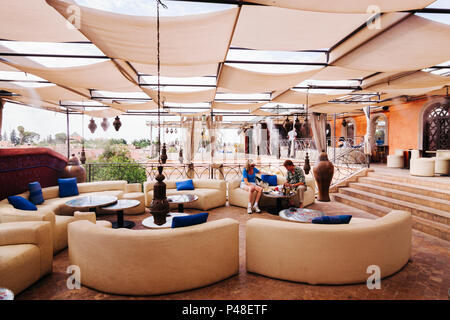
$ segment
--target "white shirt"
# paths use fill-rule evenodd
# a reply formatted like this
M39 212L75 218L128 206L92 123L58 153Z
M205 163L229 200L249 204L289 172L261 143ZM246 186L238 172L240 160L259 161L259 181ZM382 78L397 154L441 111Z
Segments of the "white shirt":
M294 130L292 130L288 132L289 141L290 140L294 140L297 135L296 131Z

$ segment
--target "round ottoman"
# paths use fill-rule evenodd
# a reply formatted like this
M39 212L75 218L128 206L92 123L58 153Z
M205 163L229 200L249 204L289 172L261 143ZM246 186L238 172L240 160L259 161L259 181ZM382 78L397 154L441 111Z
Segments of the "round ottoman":
M437 174L446 175L450 175L450 157L440 157L436 159L435 160L435 173Z
M145 196L143 192L133 192L129 193L124 193L121 199L128 200L138 200L140 203L140 205L136 207L127 209L124 210L124 214L127 215L132 215L141 214L145 212Z
M410 173L411 175L420 176L434 176L435 174L435 159L433 158L420 158L416 159L411 159L410 168Z
M388 155L387 158L387 167L396 168L403 168L404 165L403 156L397 155Z

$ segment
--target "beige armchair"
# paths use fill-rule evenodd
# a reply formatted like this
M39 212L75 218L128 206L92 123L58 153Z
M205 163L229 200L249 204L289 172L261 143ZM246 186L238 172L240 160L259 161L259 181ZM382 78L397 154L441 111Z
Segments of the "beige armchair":
M53 244L51 226L49 222L39 221L22 222L0 223L0 287L4 287L10 289L16 295L47 274L52 273L53 249Z

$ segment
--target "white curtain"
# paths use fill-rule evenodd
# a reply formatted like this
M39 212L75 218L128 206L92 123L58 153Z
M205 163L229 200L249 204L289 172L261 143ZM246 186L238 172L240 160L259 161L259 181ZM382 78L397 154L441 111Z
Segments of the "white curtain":
M326 139L326 114L313 113L311 118L312 118L311 122L313 134L314 141L319 152L326 152L327 148Z
M366 119L366 133L364 137L364 153L369 155L373 152L371 152L372 140L372 133L370 117L370 106L364 106L363 109Z

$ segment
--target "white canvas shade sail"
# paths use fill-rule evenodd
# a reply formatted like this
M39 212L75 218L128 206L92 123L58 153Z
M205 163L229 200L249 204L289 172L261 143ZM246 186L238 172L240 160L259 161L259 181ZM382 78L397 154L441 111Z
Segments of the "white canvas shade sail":
M2 1L0 13L0 38L9 40L24 41L59 42L66 42L89 41L75 28L70 26L64 18L43 0L11 0L9 1ZM72 8L69 8L69 13L73 14Z
M207 64L185 65L181 66L175 65L161 65L160 75L164 77L191 77L214 76L217 74L218 68L218 63L213 63L211 64ZM132 63L133 67L141 74L153 75L157 75L157 64L152 64Z
M348 112L361 109L363 108L363 105L359 104L354 104L334 103L322 103L324 104L319 104L309 107L309 111L313 112L322 113L339 113Z
M344 95L334 95L318 94L314 94L292 90L289 90L284 93L278 96L271 101L281 103L298 104L311 105L330 101Z
M365 91L380 92L388 92L391 90L395 90L400 91L403 89L416 89L434 87L440 86L441 87L445 85L450 85L450 77L441 76L422 71L418 71L403 77L385 82L380 84L375 85L364 88Z
M94 64L84 66L61 68L47 68L30 60L26 63L20 64L15 63L13 58L8 57L8 62L3 62L22 71L38 76L55 84L62 85L67 87L113 91L139 91L140 89L123 75L116 67L113 62L109 60Z
M156 103L152 102L154 101L150 101L145 103L127 104L117 104L119 103L107 104L109 105L113 108L125 112L129 110L137 111L138 110L154 110L158 108Z
M322 70L310 77L311 80L322 80L331 81L342 80L361 79L370 75L374 73L370 71L365 71L349 69L340 67L331 66L327 66Z
M227 110L231 110L235 111L240 110L245 110L258 109L267 103L263 102L265 103L252 103L248 104L244 103L231 103L217 102L213 102L212 104L212 108L214 109Z
M112 118L120 115L125 112L112 108L104 108L106 109L90 110L85 110L84 113L85 114L95 118Z
M270 92L278 90L286 90L307 79L320 70L320 68L312 70L295 73L284 74L274 73L263 73L246 70L230 66L225 64L222 68L220 76L218 80L218 87L230 90L236 93Z
M350 13L366 13L370 6L375 6L379 8L380 12L387 12L411 10L424 8L436 0L338 0L340 1L332 0L252 0L248 0L248 2L256 3L271 6L275 6L293 9L312 11L323 12Z
M184 103L195 103L210 102L214 99L215 93L215 89L207 89L209 90L194 91L184 92L180 92L160 91L160 96L161 106L163 101L165 102ZM158 91L149 88L141 85L141 88L145 93L151 97L153 101L157 104L158 98Z
M16 93L29 98L47 100L55 101L74 100L81 100L86 97L84 97L76 93L58 86L32 87L25 87L19 86L13 83L0 83L0 89Z
M165 65L178 65L209 64L224 61L237 15L238 7L204 14L169 17L160 17L160 50L161 63ZM80 31L109 57L122 59L127 61L151 64L157 64L157 17L134 16L112 13L80 6ZM67 9L71 4L65 1L48 0L46 1L62 15L68 19Z
M323 49L331 47L352 32L366 21L370 16L370 14L347 14L323 13L295 10L265 6L254 6L244 5L241 10L236 28L233 37L232 46L237 47L264 50L280 50L289 51L313 49Z
M334 65L347 68L359 70L364 70L376 72L406 71L422 69L447 61L450 56L450 48L447 44L450 37L450 25L439 23L418 16L412 15L404 20L383 32L335 62Z

